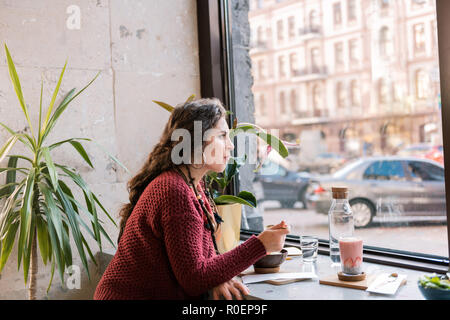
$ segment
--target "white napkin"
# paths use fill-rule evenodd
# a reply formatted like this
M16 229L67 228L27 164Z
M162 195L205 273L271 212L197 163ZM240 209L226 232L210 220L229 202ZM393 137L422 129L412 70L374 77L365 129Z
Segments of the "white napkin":
M390 273L382 273L374 280L366 290L366 291L375 293L384 294L388 294L390 295L395 294L398 289L406 279L408 275L404 274L398 274L398 277L394 281L388 282L388 279L390 275Z
M279 273L259 274L255 274L245 275L241 276L243 283L247 284L251 283L262 282L268 280L292 279L300 280L305 279L313 279L318 278L316 274L312 272L305 272L301 273Z

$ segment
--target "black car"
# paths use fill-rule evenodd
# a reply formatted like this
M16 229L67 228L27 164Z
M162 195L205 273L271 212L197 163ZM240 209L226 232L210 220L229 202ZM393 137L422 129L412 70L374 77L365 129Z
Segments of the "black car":
M303 204L303 208L307 208L306 191L309 181L309 173L300 173L288 170L283 166L267 160L256 173L255 180L256 183L260 182L263 190L263 198L258 201L275 200L279 201L283 208L293 208L296 202L299 201Z

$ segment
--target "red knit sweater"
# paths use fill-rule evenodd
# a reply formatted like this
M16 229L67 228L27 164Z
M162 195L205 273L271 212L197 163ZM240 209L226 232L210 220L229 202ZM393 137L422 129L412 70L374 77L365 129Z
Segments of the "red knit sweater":
M148 185L141 196L127 222L116 253L99 282L94 295L94 299L194 299L199 298L210 289L232 278L246 269L266 254L265 247L257 237L253 236L233 250L220 255L215 254L210 231L204 225L204 214L194 194L177 172L167 171L161 174ZM206 199L201 187L199 193ZM207 209L212 210L206 200Z

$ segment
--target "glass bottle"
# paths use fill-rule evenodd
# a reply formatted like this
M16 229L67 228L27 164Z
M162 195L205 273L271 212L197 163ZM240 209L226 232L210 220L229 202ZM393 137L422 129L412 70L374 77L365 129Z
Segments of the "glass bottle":
M332 203L328 213L329 221L329 242L330 256L332 263L332 267L340 267L339 239L342 237L352 237L354 233L354 223L353 214L348 199L348 187L332 187Z

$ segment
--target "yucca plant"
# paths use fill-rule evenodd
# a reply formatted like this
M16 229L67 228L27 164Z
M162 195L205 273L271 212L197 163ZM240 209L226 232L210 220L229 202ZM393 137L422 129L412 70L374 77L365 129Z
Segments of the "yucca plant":
M207 175L207 187L213 197L214 202L218 205L234 203L238 203L252 207L257 207L257 202L255 196L250 192L246 191L242 191L237 195L232 195L224 194L225 189L231 182L234 176L239 172L239 168L245 163L247 156L245 155L242 157L231 157L226 167L222 173L210 172ZM274 150L280 154L285 159L289 153L285 145L294 145L283 141L256 125L249 123L239 123L235 117L232 128L230 130L230 138L233 139L238 133L247 133L254 134L267 144L267 154L272 150ZM169 112L173 111L174 107L167 103L160 101L152 100L157 104ZM194 93L185 101L190 103L195 97ZM256 172L261 166L263 161L262 159L255 170ZM214 182L216 182L216 187L212 186ZM227 111L227 115L232 112Z
M0 186L0 200L4 200L0 215L0 274L4 267L16 242L18 253L18 271L22 264L25 286L29 280L28 294L29 300L36 299L36 277L38 270L38 245L43 264L51 263L51 276L47 294L50 288L56 266L62 283L64 284L64 273L67 267L72 265L72 253L70 238L74 241L82 263L90 280L86 251L96 265L95 258L82 232L83 228L98 244L102 251L101 234L115 247L113 242L105 231L99 218L99 210L103 211L113 224L118 226L76 170L68 166L54 162L51 154L53 150L65 144L70 144L93 169L93 164L80 141L92 141L87 138L71 138L51 144L45 144L57 121L72 101L90 85L98 76L100 72L83 88L75 94L75 87L67 94L57 106L55 104L61 83L67 64L67 59L62 70L44 117L42 108L43 90L43 81L41 84L38 125L35 130L30 120L28 107L25 103L19 78L8 48L5 43L6 57L11 80L31 133L18 133L0 121L0 125L12 135L0 149L0 162L8 157L7 167L0 168L0 175L6 174L6 183ZM85 206L76 199L69 185L71 180L83 193ZM8 154L18 140L26 147L27 154ZM117 159L108 154L115 161L123 167ZM83 220L82 215L88 219L88 224Z

